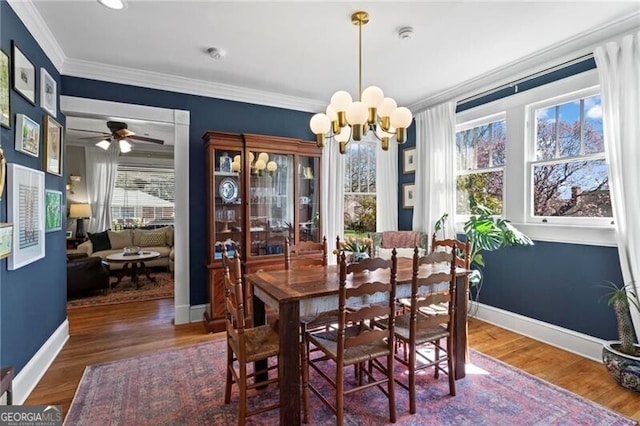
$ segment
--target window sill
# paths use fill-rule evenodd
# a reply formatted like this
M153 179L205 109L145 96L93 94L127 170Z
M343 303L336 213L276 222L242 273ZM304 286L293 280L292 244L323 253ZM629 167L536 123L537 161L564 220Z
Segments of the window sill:
M533 240L573 244L578 244L602 246L617 247L615 231L614 227L593 227L569 225L549 224L525 224L513 223L516 228L527 235Z

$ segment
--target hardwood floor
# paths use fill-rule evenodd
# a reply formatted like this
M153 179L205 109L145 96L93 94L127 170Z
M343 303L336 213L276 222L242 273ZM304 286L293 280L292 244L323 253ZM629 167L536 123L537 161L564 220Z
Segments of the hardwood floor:
M90 308L75 309L68 312L70 328L70 339L25 403L30 404L62 405L66 415L85 367L89 365L123 359L160 350L179 347L222 338L223 334L206 334L202 323L173 326L173 299L165 299L152 301ZM471 347L514 366L634 419L640 422L640 395L621 387L611 379L601 364L471 318L469 325Z

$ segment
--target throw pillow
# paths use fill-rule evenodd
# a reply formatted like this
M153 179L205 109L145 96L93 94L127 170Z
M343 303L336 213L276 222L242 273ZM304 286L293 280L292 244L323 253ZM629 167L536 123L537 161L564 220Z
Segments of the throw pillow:
M111 249L110 240L109 241L108 231L104 231L102 232L93 234L88 232L88 236L92 244L93 253L94 252L102 251Z
M403 257L408 258L412 258L414 253L414 248L396 248L397 256L398 258ZM377 256L384 259L391 259L393 249L387 248L378 248ZM425 250L419 247L419 256L424 256Z
M110 243L110 247L113 249L120 249L125 247L129 247L133 245L132 235L130 230L116 231L112 231L108 230L108 235Z
M402 247L414 247L418 245L420 241L420 232L410 231L386 231L383 233L381 246L385 248Z
M166 239L164 231L144 232L140 237L140 247L150 247L165 246L165 239Z
M164 231L166 235L166 244L171 247L172 245L173 247L174 227L172 226L167 226L160 228L156 229L156 231Z

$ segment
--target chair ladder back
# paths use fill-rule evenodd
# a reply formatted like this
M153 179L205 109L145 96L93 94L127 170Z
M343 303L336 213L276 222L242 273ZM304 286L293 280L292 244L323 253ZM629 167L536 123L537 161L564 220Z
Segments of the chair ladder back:
M448 248L453 247L456 254L456 266L469 270L471 261L470 256L470 240L468 237L465 242L455 239L445 239L437 240L435 232L432 236L431 247L431 252L435 252L440 247L444 247Z
M241 268L241 263L237 252L233 258L229 258L227 252L223 251L222 259L223 261L223 281L225 289L225 304L228 320L228 331L235 335L242 334L246 326L245 305L245 300L242 281Z
M323 237L322 242L304 241L298 242L297 244L291 245L288 238L285 239L285 269L291 269L292 266L300 267L321 266L325 266L328 264L327 249L327 242L326 237Z

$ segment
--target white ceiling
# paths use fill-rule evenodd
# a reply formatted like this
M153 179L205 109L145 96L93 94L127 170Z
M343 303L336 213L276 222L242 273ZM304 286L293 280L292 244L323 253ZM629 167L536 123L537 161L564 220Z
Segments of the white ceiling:
M363 27L363 88L375 83L402 105L417 108L442 93L455 93L456 88L481 88L470 83L503 67L521 63L552 50L575 46L578 40L589 40L589 35L602 32L617 22L637 21L640 16L640 1L576 1L530 2L526 1L494 2L476 1L454 2L411 1L399 2L228 1L162 1L126 0L126 9L119 11L109 10L94 0L31 0L34 23L41 19L39 32L52 35L55 41L48 50L63 74L163 88L185 88L185 92L280 106L299 105L299 110L320 111L335 90L348 90L355 98L358 88L357 27L351 24L350 15L357 10L367 10L370 15L370 23ZM228 52L223 60L215 61L205 51L213 45ZM400 40L397 31L406 25L414 28L413 39ZM520 72L538 71L525 65ZM15 0L9 0L21 15Z

